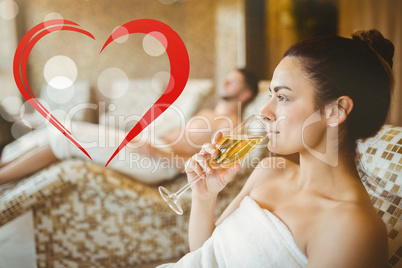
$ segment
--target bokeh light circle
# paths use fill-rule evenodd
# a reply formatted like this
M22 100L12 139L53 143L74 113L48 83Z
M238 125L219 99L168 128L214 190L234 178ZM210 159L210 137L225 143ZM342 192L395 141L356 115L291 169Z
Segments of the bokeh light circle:
M69 127L64 123L68 122L71 122L71 117L66 111L59 109L53 109L55 110L51 110L51 114L63 125L67 128ZM46 121L46 126L48 129L49 130L53 131L57 131L56 127L51 123L47 120Z
M23 128L19 123L15 122L17 123L12 124L10 131L13 138L16 139L17 139L25 135L33 133L29 130L32 130L32 128L29 124L25 123Z
M116 110L117 106L114 104L109 104L108 107L108 111L113 112Z
M60 104L64 104L72 100L74 96L75 92L75 88L74 85L61 89L53 88L52 86L48 85L47 85L44 90L49 99L55 103Z
M14 117L19 115L21 106L23 105L23 103L21 99L12 95L1 100L1 105L5 110L2 109L0 112L0 116L1 116L6 120L10 122L14 121L15 119Z
M45 124L46 122L45 118L37 111L36 111L28 101L27 101L21 106L20 111L20 118L24 125L31 127L34 125L34 127L39 127ZM36 98L37 101L41 103L44 108L49 111L50 111L50 107L46 101L42 99Z
M53 57L46 62L44 69L44 75L45 79L50 86L57 89L64 89L72 86L75 81L77 77L78 72L77 67L74 61L70 58L62 55L58 55Z
M160 94L163 94L169 82L169 80L171 76L170 72L163 71L156 73L152 78L151 85L152 83L152 89L156 92Z
M3 0L0 4L0 15L3 19L10 20L14 19L17 15L19 10L19 8L16 2L12 0Z
M167 38L162 33L158 32L151 32L145 36L143 40L143 48L146 53L151 56L159 56L166 52L167 44L168 46Z
M124 27L118 26L113 29L112 37L115 42L119 43L123 43L127 41L129 37L129 31ZM121 32L123 32L124 35L120 37L116 37L119 36L116 34ZM119 31L115 32L118 28L120 28Z
M98 89L105 97L110 99L119 98L125 94L128 88L129 80L127 74L122 70L115 67L105 69L99 76L98 79Z
M58 19L63 19L63 18L59 13L55 12L50 12L52 13L49 13L45 16L44 21Z
M46 15L44 19L44 24L46 28L51 26L49 24L47 21L52 20L58 19L61 20L65 19L58 13L56 12L51 12ZM53 26L52 26L51 30L47 29L48 31L53 32L58 31L62 29L62 27L61 25L57 27Z

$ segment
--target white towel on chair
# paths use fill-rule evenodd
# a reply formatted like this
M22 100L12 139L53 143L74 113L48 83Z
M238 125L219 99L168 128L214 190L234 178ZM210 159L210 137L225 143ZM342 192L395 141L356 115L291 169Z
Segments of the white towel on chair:
M187 254L175 264L165 264L158 267L243 267L282 267L286 268L299 267L305 267L307 263L307 258L300 250L296 244L291 232L283 222L273 214L267 210L261 209L257 203L249 197L245 197L238 209L216 228L211 237L206 241L202 247L195 251Z
M130 144L123 148L120 152L110 163L108 167L145 183L159 183L165 180L172 179L180 173L180 170L175 166L173 154L172 157L151 157L138 154L137 150L128 148ZM123 130L107 128L107 126L82 122L73 122L72 129L73 135L79 143L88 152L95 163L102 165L106 164L108 160L112 155L126 135ZM58 159L69 159L74 157L86 160L90 160L80 149L71 142L60 132L56 132L49 136L48 141L53 152ZM160 146L163 145L163 140L153 137L149 140Z

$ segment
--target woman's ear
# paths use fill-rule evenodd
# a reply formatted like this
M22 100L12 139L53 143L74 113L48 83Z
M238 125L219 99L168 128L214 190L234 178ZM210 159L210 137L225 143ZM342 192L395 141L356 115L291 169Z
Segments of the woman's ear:
M326 114L327 125L331 127L336 127L338 126L345 121L348 115L349 115L353 108L353 101L350 97L346 96L341 96L334 102L326 106L325 112Z

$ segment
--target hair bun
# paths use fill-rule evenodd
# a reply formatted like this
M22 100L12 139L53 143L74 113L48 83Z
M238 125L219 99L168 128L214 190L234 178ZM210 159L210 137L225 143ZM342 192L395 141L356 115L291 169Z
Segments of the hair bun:
M379 31L375 29L373 29L366 31L362 30L354 32L352 35L352 39L355 40L362 41L368 44L388 63L391 68L393 67L393 63L394 47L393 43L389 40L383 37L383 36Z

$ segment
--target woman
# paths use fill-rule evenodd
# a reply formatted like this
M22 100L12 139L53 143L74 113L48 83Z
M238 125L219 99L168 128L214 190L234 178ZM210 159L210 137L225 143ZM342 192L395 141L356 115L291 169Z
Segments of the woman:
M298 43L288 50L274 72L270 87L272 96L261 110L266 119L269 136L268 150L283 155L298 152L300 157L300 165L286 162L286 169L277 169L268 163L274 159L264 159L251 175L241 191L222 214L215 224L214 211L217 196L241 166L236 165L226 170L211 170L206 159L217 152L214 145L219 137L214 138L213 144L205 144L202 150L187 162L186 170L189 180L204 170L209 174L192 187L192 204L189 227L190 252L176 264L180 267L224 267L365 267L385 267L387 262L387 234L385 225L375 211L356 170L355 161L357 140L374 136L384 123L389 109L391 89L393 85L392 62L394 48L391 42L383 37L377 30L356 32L351 39L336 37L323 37Z

